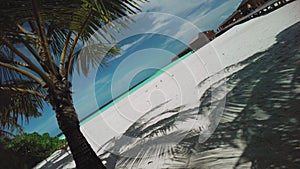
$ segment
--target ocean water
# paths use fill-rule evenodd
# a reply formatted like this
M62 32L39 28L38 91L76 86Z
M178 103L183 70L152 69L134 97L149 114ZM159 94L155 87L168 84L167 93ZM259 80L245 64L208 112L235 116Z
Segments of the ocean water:
M93 118L87 123L82 128L88 139L108 168L212 168L216 169L231 168L299 168L299 148L300 143L299 126L300 73L299 68L300 58L299 35L300 29L299 16L299 0L286 7L262 17L257 18L235 27L212 42L222 57L223 67L196 84L194 88L200 91L195 101L188 104L178 104L168 109L163 108L171 101L167 99L164 101L158 100L160 103L150 109L127 127L122 126L118 120L112 127L123 127L124 132L104 143L101 139L106 136L106 130L100 126L99 130L95 130L101 123L102 114ZM61 152L59 159L55 156L48 159L55 167L64 165L67 169L75 166L70 155ZM206 46L195 53L204 58L209 58L211 51ZM215 63L206 62L207 66ZM192 55L184 61L196 56ZM193 68L202 69L193 65ZM118 117L113 115L112 119ZM133 113L127 109L128 113ZM109 130L107 134L111 134Z
M225 68L220 72L209 77L200 83L197 87L202 88L208 83L210 87L206 89L199 102L190 108L184 109L184 104L172 110L152 114L157 107L147 113L126 130L123 136L111 140L105 144L103 149L99 149L100 158L106 161L109 168L144 168L148 167L171 168L252 168L299 168L300 146L300 120L299 116L300 90L300 22L276 35L276 43L264 51L256 53L245 60ZM209 138L206 138L205 131L214 124L219 111L223 111L222 117L218 126ZM200 120L205 118L209 124L194 125L187 129L182 127L187 121ZM183 139L177 143L172 143L169 139L175 136ZM224 111L219 108L225 101L225 107ZM225 72L225 77L218 75Z

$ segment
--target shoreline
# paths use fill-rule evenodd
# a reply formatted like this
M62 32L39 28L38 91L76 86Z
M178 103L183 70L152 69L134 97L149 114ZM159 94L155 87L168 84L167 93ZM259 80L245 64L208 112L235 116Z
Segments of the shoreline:
M224 67L237 63L258 52L266 50L276 42L275 38L277 34L294 24L300 21L299 16L299 1L295 1L279 9L261 17L259 17L234 27L225 33L215 39L207 45L202 48L183 61L178 63L179 66L173 67L171 71L171 74L177 71L183 71L181 68L188 64L192 70L197 68L202 65L199 63L195 63L195 60L206 60L205 66L208 67L216 62L209 60L211 50L217 50L217 53L222 57L220 61ZM132 112L133 109L128 109L129 102L122 100L120 100L116 106L107 108L106 111L108 111L107 115L100 113L89 118L89 123L85 122L82 128L85 135L91 143L92 147L96 150L106 141L100 136L107 136L105 133L105 129L110 130L107 132L114 132L108 134L111 139L111 134L115 135L120 133L124 133L123 129L129 124L122 125L123 123L115 119L122 119L122 116L116 116L112 117L108 112ZM160 84L160 90L168 90L168 86L166 87L159 83L159 79L153 79L155 80L148 83L143 91L137 91L142 93L156 86L154 84ZM144 107L147 100L140 100L144 97L137 97L135 93L134 101L139 101L139 106ZM179 74L176 77L180 79L182 85L187 85L182 81L186 78ZM274 22L285 16L288 18L280 23ZM167 108L170 109L179 102L174 102ZM128 118L133 121L137 117L133 117L129 114ZM267 31L258 28L265 28L265 24L269 26ZM202 77L196 77L195 81L200 82ZM294 12L294 17L290 16L290 11ZM257 37L250 37L253 33ZM107 125L106 128L98 124ZM99 131L95 131L95 127L100 129ZM246 45L248 49L241 48ZM127 97L134 93L126 94ZM217 70L212 70L211 73L213 73ZM122 129L120 128L117 124L124 128ZM251 35L245 34L251 32ZM136 116L141 116L143 115L137 114ZM240 50L235 50L240 47ZM225 45L223 41L227 42ZM231 62L227 60L230 58ZM168 78L165 75L164 78ZM233 44L235 45L233 49ZM268 25L272 24L272 26Z

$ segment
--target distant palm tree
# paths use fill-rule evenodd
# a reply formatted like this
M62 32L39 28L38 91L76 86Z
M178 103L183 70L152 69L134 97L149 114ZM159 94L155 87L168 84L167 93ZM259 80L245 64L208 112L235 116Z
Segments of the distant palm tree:
M79 43L82 45L99 29L103 30L97 33L99 39L105 39L108 41L107 35L112 39L111 31L119 31L118 25L125 27L124 21L110 22L114 19L134 13L140 9L137 1L143 0L77 0L73 1L67 0L45 0L41 1L33 0L21 0L17 1L1 1L0 6L0 45L1 55L0 66L2 71L11 71L5 75L1 74L0 88L2 100L11 101L10 104L1 101L1 112L7 112L9 118L14 118L15 116L10 117L10 113L14 114L23 113L37 113L37 108L42 106L37 97L51 104L55 112L59 127L66 137L76 164L77 168L106 168L91 147L81 132L79 126L79 120L72 101L71 84L69 80L76 61L81 60L79 63L80 69L86 75L89 67L101 62L104 56L113 56L116 52L115 48L110 49L107 53L103 53L103 49L107 49L107 45L103 43L96 47L98 55L80 56ZM9 51L12 55L5 54L5 51ZM131 18L125 17L126 22ZM0 123L4 125L12 123Z

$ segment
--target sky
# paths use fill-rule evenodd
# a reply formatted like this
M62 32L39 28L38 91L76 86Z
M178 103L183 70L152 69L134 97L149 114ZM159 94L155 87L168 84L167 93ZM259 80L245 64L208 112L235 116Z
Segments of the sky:
M71 81L73 84L73 99L75 107L80 119L85 117L112 99L117 97L132 87L158 70L170 63L172 58L182 51L196 35L199 32L210 30L216 30L221 23L235 10L242 0L188 0L184 1L180 0L150 0L148 2L141 4L142 12L130 17L135 21L127 24L129 29L120 28L120 33L115 33L115 40L110 40L120 48L120 54L110 59L105 66L96 66L90 69L87 77L75 73ZM36 119L32 118L29 124L24 124L24 128L25 132L36 132L43 133L47 132L54 136L60 133L55 117L55 114L49 105L45 105L42 117Z

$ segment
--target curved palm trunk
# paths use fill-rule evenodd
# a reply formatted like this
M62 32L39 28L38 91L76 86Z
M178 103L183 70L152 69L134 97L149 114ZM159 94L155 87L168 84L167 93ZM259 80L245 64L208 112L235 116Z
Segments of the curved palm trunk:
M106 168L102 163L100 159L93 150L88 142L81 132L78 117L72 102L71 93L68 86L70 86L68 81L64 82L56 82L56 89L49 91L49 100L52 106L56 113L56 117L58 122L59 127L62 131L66 138L76 164L77 169L104 169Z

